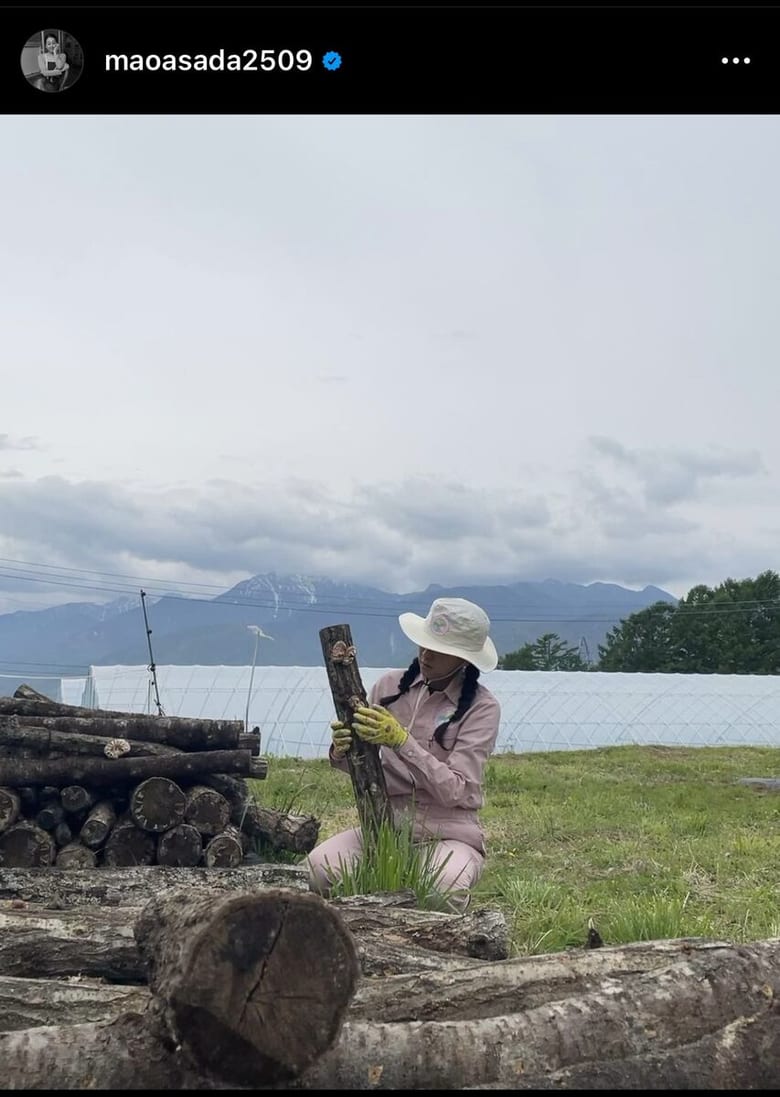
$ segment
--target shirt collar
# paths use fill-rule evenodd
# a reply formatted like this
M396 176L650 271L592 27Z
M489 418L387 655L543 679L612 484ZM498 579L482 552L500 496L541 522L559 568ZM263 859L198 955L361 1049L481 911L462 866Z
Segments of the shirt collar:
M433 692L439 692L444 694L456 707L459 701L463 679L462 674L458 674L448 683L444 690ZM415 686L419 685L425 689L423 675L419 672L412 685Z

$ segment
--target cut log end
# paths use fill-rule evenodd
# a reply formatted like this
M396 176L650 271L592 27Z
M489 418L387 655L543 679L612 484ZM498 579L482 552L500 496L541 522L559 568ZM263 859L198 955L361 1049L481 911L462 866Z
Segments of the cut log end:
M139 784L133 791L130 801L130 814L138 827L151 833L161 833L183 822L186 802L184 791L170 778L153 776Z
M294 1079L336 1041L344 1013L357 985L359 970L354 940L335 912L315 894L270 889L262 893L200 897L184 905L178 895L164 897L147 905L134 930L140 947L150 954L150 987L167 1000L166 1018L173 1034L195 1052L202 1068L237 1085L251 1085L263 1077L265 1085ZM165 934L176 936L190 932L194 913L198 928L185 955L158 947Z

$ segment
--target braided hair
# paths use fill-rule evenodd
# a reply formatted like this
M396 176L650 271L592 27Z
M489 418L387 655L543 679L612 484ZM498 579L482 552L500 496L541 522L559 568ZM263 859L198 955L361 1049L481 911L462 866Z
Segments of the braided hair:
M434 738L438 745L443 747L443 738L450 724L456 723L461 720L473 703L476 693L480 673L479 669L472 664L466 663L463 683L458 703L455 712L438 726L434 732ZM383 706L387 706L391 704L408 691L420 672L419 659L415 658L408 668L403 674L398 684L398 692L381 699L379 703Z

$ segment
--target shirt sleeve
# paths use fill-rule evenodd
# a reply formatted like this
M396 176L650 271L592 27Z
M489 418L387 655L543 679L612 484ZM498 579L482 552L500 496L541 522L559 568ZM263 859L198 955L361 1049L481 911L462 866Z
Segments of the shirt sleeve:
M404 761L419 786L424 787L435 802L446 808L455 807L477 810L483 803L482 784L485 763L492 752L498 736L501 712L499 703L491 696L477 701L459 723L456 741L446 760L441 762L411 736L395 753Z

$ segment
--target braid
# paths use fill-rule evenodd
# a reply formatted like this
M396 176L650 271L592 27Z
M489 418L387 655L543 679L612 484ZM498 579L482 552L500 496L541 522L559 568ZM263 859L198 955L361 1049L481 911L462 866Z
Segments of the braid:
M454 714L436 728L434 737L439 746L443 746L443 737L450 724L458 722L467 712L475 698L480 673L479 669L472 664L467 664L458 705Z
M416 657L404 673L398 683L398 692L392 695L387 696L381 699L379 705L386 706L391 704L408 691L414 681L420 672L419 661Z

